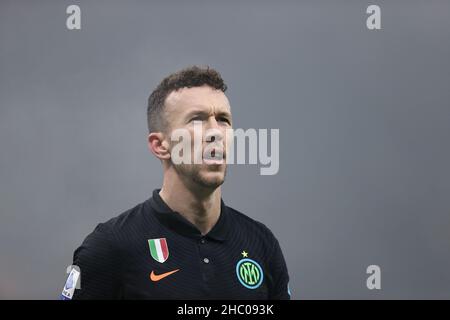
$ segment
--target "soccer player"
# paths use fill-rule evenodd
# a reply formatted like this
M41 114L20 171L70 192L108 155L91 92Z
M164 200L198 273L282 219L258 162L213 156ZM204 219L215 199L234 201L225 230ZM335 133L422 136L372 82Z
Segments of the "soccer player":
M227 130L232 129L232 117L229 102L225 94L227 87L218 72L211 68L194 66L174 73L163 79L149 97L147 114L149 131L148 144L150 151L161 161L163 172L163 183L160 189L155 189L150 198L105 223L100 223L74 253L72 270L62 292L62 299L291 299L288 285L289 277L285 261L277 239L265 225L226 205L221 196L221 186L224 182L226 171ZM195 127L202 129L199 144L188 142L182 152L174 152L179 140L173 138L175 132L185 133L184 137L196 139ZM200 162L179 161L180 154L185 159L198 156L199 151L202 157Z

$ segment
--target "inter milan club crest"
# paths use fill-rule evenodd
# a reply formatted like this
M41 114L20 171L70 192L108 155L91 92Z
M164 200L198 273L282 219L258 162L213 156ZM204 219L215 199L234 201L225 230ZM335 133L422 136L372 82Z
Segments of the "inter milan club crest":
M249 258L247 258L248 254L246 251L243 251L242 254L244 258L239 261L236 266L236 274L239 281L243 286L249 289L256 289L262 284L264 276L263 271L260 265L255 261Z
M156 239L150 239L148 240L151 256L157 261L161 263L163 263L168 259L169 253L166 238L160 238Z

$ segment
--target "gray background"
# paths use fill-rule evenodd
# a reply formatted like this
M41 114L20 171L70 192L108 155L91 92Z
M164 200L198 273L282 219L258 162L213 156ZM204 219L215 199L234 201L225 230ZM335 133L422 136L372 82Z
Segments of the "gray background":
M146 97L164 75L191 64L208 64L220 70L227 83L236 128L280 128L280 172L274 176L259 176L259 166L231 166L224 188L224 201L270 227L281 242L289 269L293 299L450 298L450 144L450 1L211 1L73 1L0 1L0 298L59 299L73 251L98 222L104 221L148 198L152 190L162 183L160 163L146 150ZM79 3L82 11L82 30L66 30L66 6ZM368 4L381 5L382 31L368 31L365 25ZM372 263L382 267L382 290L366 289L366 267Z

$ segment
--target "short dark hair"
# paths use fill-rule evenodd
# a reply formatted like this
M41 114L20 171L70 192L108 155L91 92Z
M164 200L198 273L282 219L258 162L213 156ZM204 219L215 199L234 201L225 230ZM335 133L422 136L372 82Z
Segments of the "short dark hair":
M224 82L219 72L208 66L204 67L192 66L171 74L162 80L161 82L151 94L148 100L147 115L148 128L149 132L162 132L167 126L167 122L163 114L164 104L167 97L171 92L186 87L198 87L206 85L223 92L227 91L227 86Z

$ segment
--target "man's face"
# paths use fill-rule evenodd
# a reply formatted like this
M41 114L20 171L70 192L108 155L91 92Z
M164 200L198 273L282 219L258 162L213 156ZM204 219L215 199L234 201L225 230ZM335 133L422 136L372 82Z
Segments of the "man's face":
M223 92L207 86L202 87L184 88L171 92L166 99L165 104L165 115L168 125L168 137L165 138L169 141L171 151L178 141L172 141L171 136L175 131L185 130L190 137L191 153L190 157L191 161L190 164L183 163L179 164L175 164L172 157L171 162L180 177L186 180L190 183L193 182L205 187L214 189L218 187L224 182L226 171L226 167L227 129L232 129L232 122L229 101ZM217 157L223 154L223 161L215 161L207 158L210 155ZM195 137L199 141L198 148L194 144ZM199 159L202 163L194 163L194 159Z

